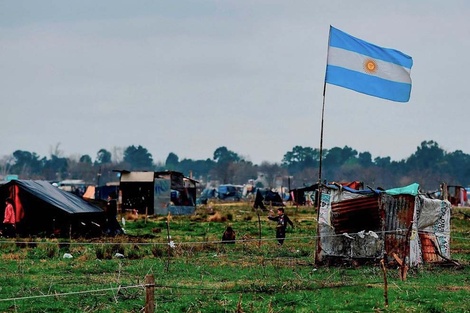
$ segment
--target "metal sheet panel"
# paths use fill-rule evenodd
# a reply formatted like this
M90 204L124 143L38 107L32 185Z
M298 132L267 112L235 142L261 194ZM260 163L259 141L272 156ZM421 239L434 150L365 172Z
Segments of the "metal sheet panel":
M383 221L380 205L380 195L375 194L368 196L358 196L354 198L347 197L347 199L331 203L331 228L324 225L320 225L320 233L322 237L319 248L323 249L321 257L337 257L349 259L375 259L381 257L384 249L383 239L381 236L381 231L383 227ZM335 198L341 198L340 196Z
M383 195L382 201L382 205L385 212L385 250L390 259L394 252L403 260L409 255L410 248L409 241L411 234L411 228L413 221L413 215L415 207L415 196L407 195L399 195L395 196Z
M338 234L345 233L355 233L364 230L371 230L376 231L381 230L379 199L379 195L374 195L369 197L365 197L347 200L335 203L332 203L332 210L331 221L336 233Z
M122 173L121 176L120 181L123 182L153 182L154 180L154 172L129 172L125 173Z
M419 233L419 237L421 244L422 254L424 263L425 262L438 262L442 261L442 259L437 253L437 247L436 238L434 234Z

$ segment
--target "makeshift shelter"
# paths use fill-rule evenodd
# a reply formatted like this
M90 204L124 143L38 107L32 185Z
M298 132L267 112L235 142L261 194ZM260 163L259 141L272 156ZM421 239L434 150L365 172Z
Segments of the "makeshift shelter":
M48 181L18 180L13 180L4 185L0 186L0 196L3 200L8 197L13 198L17 223L17 233L22 236L31 235L49 236L51 235L64 237L75 236L97 236L101 235L105 219L103 210L89 203L72 193L60 189L51 185ZM5 207L1 205L0 212L3 215Z
M212 187L208 187L210 188L205 188L201 193L200 197L196 199L196 203L199 204L207 204L208 200L210 199L214 199L218 197L218 193L216 188Z
M275 192L270 189L264 189L258 188L256 192L256 195L253 208L260 208L263 210L267 210L266 206L272 207L273 206L285 206L281 197L279 193Z
M319 185L318 183L307 186L290 190L291 198L295 205L311 205L318 206L317 194ZM342 186L344 187L348 187L355 190L362 190L364 186L364 183L360 181L353 181L351 182L339 182L341 183L332 182L331 185L335 185L338 187Z
M409 266L414 266L427 262L439 262L450 258L450 216L452 207L449 201L429 198L418 193L419 185L414 184L401 188L390 189L385 191L373 190L356 190L346 187L331 185L323 186L321 190L321 202L318 218L319 240L317 244L316 262L321 262L333 260L371 260L385 258L387 262L396 263L404 262Z
M68 180L63 180L58 182L57 184L59 188L65 191L71 192L77 195L78 196L83 196L87 188L87 186L86 182L80 179L72 179Z
M465 187L457 185L448 185L444 183L440 186L441 192L440 199L444 199L449 200L450 203L455 206L463 206L467 205L468 199L467 191Z
M195 211L196 205L196 189L197 181L184 176L182 173L173 171L150 172L146 171L132 171L119 170L120 174L120 187L122 202L122 210L137 210L140 214L159 215L164 215L170 213L174 215L191 214Z
M307 205L311 205L315 203L315 196L318 189L318 184L313 184L313 185L300 188L298 188L290 190L291 198L294 204L302 206Z
M240 201L240 200L242 196L242 191L243 187L231 184L223 184L218 187L217 192L218 197L220 200L231 201Z
M111 193L115 193L117 196L119 193L119 184L108 184L110 185L98 186L88 186L85 192L82 197L86 199L97 200L107 201L108 197Z

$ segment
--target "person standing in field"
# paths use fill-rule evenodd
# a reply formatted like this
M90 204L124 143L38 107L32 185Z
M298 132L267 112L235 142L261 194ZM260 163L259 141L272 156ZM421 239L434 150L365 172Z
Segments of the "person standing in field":
M5 209L3 223L3 235L6 237L14 237L16 234L16 220L15 211L13 205L14 201L10 198L7 198L5 201L6 206Z
M285 234L288 223L294 230L294 225L293 223L285 213L283 208L278 208L277 211L277 216L272 216L274 211L270 209L268 217L269 220L277 222L276 231L276 237L278 241L278 245L283 245L285 238Z

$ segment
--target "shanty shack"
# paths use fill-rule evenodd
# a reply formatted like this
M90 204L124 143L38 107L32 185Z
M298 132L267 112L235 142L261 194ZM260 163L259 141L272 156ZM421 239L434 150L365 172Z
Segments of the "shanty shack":
M74 194L60 189L52 185L48 181L34 180L13 180L1 186L0 187L0 197L3 199L10 198L13 200L17 224L17 233L22 236L34 235L43 236L58 236L62 237L77 236L100 236L104 228L105 217L102 209L87 202L81 198ZM5 206L0 206L0 213L2 217L4 213Z
M468 201L468 197L466 188L462 186L456 185L447 185L446 183L442 183L440 187L440 199L445 199L449 200L450 203L455 206L463 206L467 205Z
M318 189L318 184L313 184L313 185L300 188L298 188L290 190L291 198L294 204L303 206L304 205L311 205L315 203L315 196Z
M162 215L170 213L174 215L192 214L196 207L196 193L197 181L184 176L182 173L174 171L162 171L158 172L144 171L116 171L120 173L120 184L119 189L121 193L122 202L121 206L123 210L137 210L140 214L157 215Z
M319 188L319 184L317 183L312 185L290 190L291 198L295 205L310 205L314 204L316 207L318 204L317 197L317 193ZM364 183L360 181L352 181L350 182L340 182L338 183L334 182L330 183L339 187L347 187L351 189L358 190L362 190L364 187Z
M428 262L440 262L450 258L450 216L452 206L448 200L432 199L419 193L419 184L413 184L405 187L386 190L356 190L346 187L334 185L323 186L321 192L321 203L318 216L319 239L317 245L316 262L324 262L334 260L353 260L360 261L384 259L389 263L400 263L404 262L409 266L415 266Z

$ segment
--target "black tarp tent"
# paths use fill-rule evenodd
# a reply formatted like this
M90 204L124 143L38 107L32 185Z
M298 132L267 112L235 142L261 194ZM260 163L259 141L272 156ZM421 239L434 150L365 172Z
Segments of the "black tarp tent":
M34 180L13 180L4 185L0 186L0 198L5 199L8 197L12 198L15 204L15 210L17 222L17 233L22 236L32 235L47 236L53 235L62 237L77 236L100 236L105 226L105 220L104 211L100 208L69 192L60 189L51 185L48 181ZM1 216L3 216L5 206L1 206L0 209Z
M256 192L256 196L254 204L254 208L259 208L263 210L263 211L267 210L266 205L271 206L285 206L281 197L278 193L267 188L266 189L262 189L258 188Z

